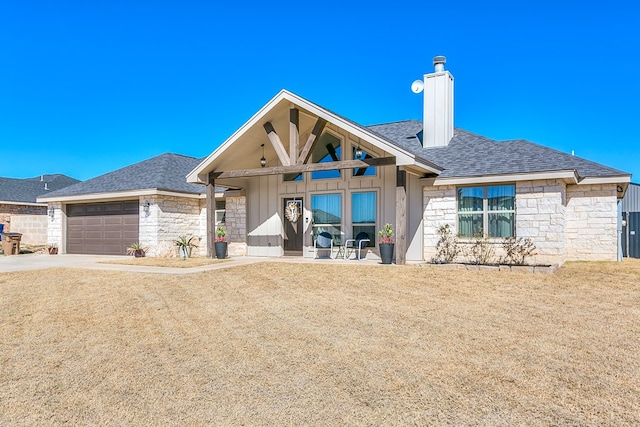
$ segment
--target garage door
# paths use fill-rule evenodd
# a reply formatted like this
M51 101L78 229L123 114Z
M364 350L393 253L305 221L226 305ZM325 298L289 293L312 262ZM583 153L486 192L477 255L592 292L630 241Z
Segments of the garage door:
M122 255L126 254L126 248L131 244L138 241L139 225L138 200L131 201L67 205L68 226L67 231L67 252L73 254L91 254Z

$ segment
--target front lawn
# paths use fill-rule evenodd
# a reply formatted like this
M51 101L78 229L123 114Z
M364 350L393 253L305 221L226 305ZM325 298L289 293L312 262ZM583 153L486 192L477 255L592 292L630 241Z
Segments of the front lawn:
M622 263L571 263L551 275L524 273L450 270L412 266L367 267L363 265L262 263L182 276L71 269L57 269L0 274L0 425L552 425L640 425L640 260L626 260Z

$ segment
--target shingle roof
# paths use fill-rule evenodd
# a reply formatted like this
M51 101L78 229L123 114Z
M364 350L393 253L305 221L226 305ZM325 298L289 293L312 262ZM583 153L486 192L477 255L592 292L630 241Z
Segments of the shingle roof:
M81 181L62 174L46 174L37 177L24 179L6 178L0 177L0 202L36 203L37 197L46 195L79 182Z
M382 135L404 149L420 157L425 158L445 169L439 176L444 178L526 173L566 170L576 170L580 178L629 175L625 172L524 140L497 141L460 129L455 129L453 137L447 147L423 148L417 135L422 129L422 123L415 120L368 126L371 131Z
M48 193L45 197L76 196L86 194L119 192L126 191L152 189L193 194L200 194L205 192L205 186L197 184L186 183L186 175L200 163L202 159L170 153L166 153L68 187L58 191Z

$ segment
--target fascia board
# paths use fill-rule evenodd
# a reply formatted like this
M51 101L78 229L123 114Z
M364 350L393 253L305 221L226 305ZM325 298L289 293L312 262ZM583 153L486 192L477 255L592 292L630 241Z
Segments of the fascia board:
M286 91L282 90L273 98L268 102L245 123L239 128L226 140L217 148L193 170L186 176L187 182L192 183L207 184L207 177L202 172L222 153L232 146L234 142L261 119L276 105L283 99L286 99Z
M560 171L554 171L531 173L515 174L491 175L464 177L438 178L427 178L420 180L426 185L438 186L449 185L465 185L522 181L550 179L562 179L572 183L578 183L578 177L575 170L564 170Z
M156 189L147 189L143 190L138 190L103 193L94 193L78 195L72 195L53 197L48 197L36 198L40 202L46 203L61 202L65 203L68 202L97 201L120 199L141 197L148 196L160 195L176 197L191 198L199 199L206 198L206 194L183 193ZM224 193L216 193L215 197L223 197Z
M618 176L596 177L586 177L578 182L579 185L598 184L616 184L631 183L631 175L620 175Z
M23 202L11 201L1 201L0 199L0 204L11 205L27 206L46 207L46 203Z

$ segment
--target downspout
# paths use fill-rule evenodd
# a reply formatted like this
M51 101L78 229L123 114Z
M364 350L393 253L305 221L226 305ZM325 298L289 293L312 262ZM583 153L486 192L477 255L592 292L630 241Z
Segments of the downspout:
M623 258L622 243L622 207L621 200L618 200L617 205L617 215L618 219L617 224L617 242L618 246L617 257L617 262L621 262Z

